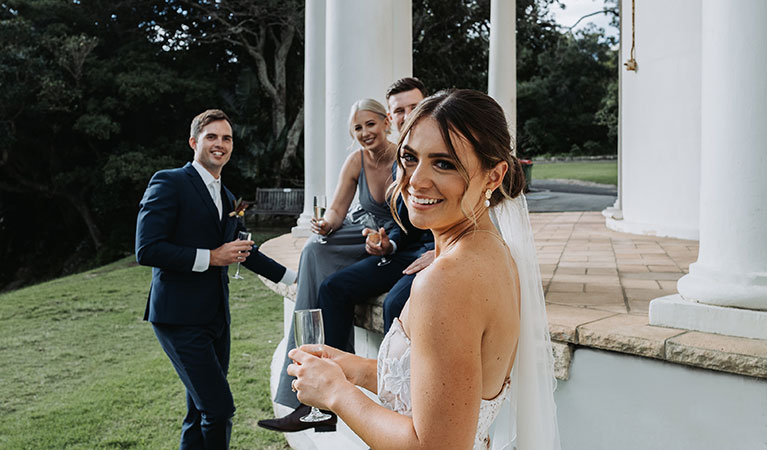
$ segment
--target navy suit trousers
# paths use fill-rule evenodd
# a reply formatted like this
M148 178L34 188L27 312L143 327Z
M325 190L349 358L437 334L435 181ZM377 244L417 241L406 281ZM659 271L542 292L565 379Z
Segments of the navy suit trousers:
M183 423L179 450L217 450L228 449L232 424L231 419L235 410L233 399L227 380L227 375L230 352L230 330L222 307L212 322L205 325L170 325L153 323L153 327L159 342L171 361L179 377L186 388L187 412Z
M389 328L394 318L398 316L410 294L410 288L414 275L403 275L402 271L423 253L423 248L412 251L399 252L389 257L392 263L382 266L377 265L381 258L377 256L370 256L329 276L321 284L318 296L319 305L323 312L323 319L325 327L325 344L353 353L353 333L354 305L368 300L389 290L384 302L385 332Z

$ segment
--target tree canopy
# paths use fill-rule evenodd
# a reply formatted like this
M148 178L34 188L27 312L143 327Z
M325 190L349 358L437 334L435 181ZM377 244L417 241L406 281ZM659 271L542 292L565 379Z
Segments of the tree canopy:
M189 123L194 115L207 108L223 108L233 119L237 146L226 172L227 186L240 195L250 197L257 187L300 187L303 183L303 0L0 0L0 199L0 290L100 264L132 252L138 203L152 172L181 165L193 157L187 143ZM518 138L521 155L614 153L617 127L617 56L611 41L597 28L573 34L558 29L548 13L556 0L517 0L518 92ZM490 0L413 0L414 72L432 91L453 86L486 91Z

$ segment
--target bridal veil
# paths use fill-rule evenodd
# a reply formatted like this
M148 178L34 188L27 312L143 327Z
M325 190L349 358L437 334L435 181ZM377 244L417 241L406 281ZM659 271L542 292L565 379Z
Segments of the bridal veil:
M521 193L515 199L507 199L490 208L491 216L508 246L517 266L520 283L520 332L516 357L511 374L511 389L510 402L504 405L505 410L498 417L491 433L494 450L508 449L527 450L560 450L560 442L553 392L557 384L553 374L553 358L540 273L526 199Z

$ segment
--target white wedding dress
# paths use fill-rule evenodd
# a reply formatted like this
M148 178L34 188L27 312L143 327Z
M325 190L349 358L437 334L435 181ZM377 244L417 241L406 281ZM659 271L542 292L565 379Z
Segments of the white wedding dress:
M515 360L510 377L499 394L494 399L481 401L473 449L561 450L553 392L556 384L553 374L553 359L540 274L526 200L522 194L512 200L505 200L490 209L491 217L516 262L520 284L520 333ZM380 346L377 363L378 396L383 406L404 415L412 416L410 380L410 341L399 320L395 320ZM491 428L498 416L501 423Z
M392 324L380 347L377 364L378 386L378 397L382 404L389 409L404 415L412 416L410 381L410 340L405 333L401 323L397 317ZM481 399L478 421L473 450L489 450L491 446L489 434L489 430L500 410L502 404L510 392L508 379L499 394L491 400Z

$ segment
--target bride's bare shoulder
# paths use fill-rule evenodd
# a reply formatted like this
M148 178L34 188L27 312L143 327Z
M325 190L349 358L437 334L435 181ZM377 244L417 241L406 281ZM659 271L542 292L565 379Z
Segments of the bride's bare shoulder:
M416 308L423 308L427 313L435 307L446 308L456 311L472 307L469 300L478 296L485 295L485 287L493 281L494 270L487 270L496 263L483 251L465 251L458 250L441 255L428 267L420 272L414 280L411 290L411 303Z

